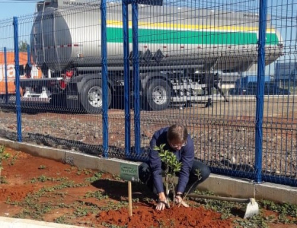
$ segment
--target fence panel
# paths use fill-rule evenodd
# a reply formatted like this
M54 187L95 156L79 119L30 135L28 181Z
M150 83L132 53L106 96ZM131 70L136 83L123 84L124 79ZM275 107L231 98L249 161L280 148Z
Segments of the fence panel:
M271 22L282 37L283 52L282 56L266 68L266 75L272 75L274 79L274 84L267 84L265 90L270 93L265 99L264 111L263 130L263 180L286 184L297 185L296 178L297 174L296 163L297 155L296 146L297 140L296 135L296 107L295 103L296 57L296 27L297 23L296 16L297 2L292 0L288 1L280 1L276 2L271 0L268 3L267 11L270 16ZM269 49L269 44L267 44Z
M120 154L124 146L122 142L124 134L120 134L116 128L121 127L122 120L118 120L118 116L123 116L122 110L111 112L111 118L117 119L116 123L111 122L109 126L103 126L102 121L102 97L103 93L101 75L101 23L100 2L94 1L74 7L60 1L58 2L37 2L37 10L35 14L18 17L18 27L19 53L25 60L19 63L23 68L21 76L22 133L24 141L60 148L76 150L101 156L103 152L103 128L109 129L110 152ZM119 62L122 52L114 48L110 55L112 61ZM118 10L122 7L109 4L109 14L113 17L115 11L120 16ZM4 122L7 124L16 117L12 110ZM13 46L13 29L10 34L4 34L10 38ZM13 127L11 133L15 133L17 127ZM16 102L12 101L10 105L14 107ZM111 96L110 91L108 95L111 104Z
M142 138L142 145L146 149L152 135L158 128L167 126L177 122L182 122L188 127L194 140L197 158L202 160L212 167L212 172L255 179L256 125L257 87L259 24L260 5L258 1L219 1L203 2L191 1L184 3L177 1L170 1L158 10L150 6L143 6L139 8L139 44L144 53L152 46L163 53L162 58L155 66L148 67L144 74L155 76L142 94L152 98L147 100L146 109L156 109L150 112L143 110L141 114ZM274 71L276 63L285 57L287 49L292 49L292 34L296 33L293 25L297 23L294 18L296 3L267 1L267 26L265 50L265 72L263 90L264 95L263 142L263 180L286 183L296 185L296 171L295 167L296 149L292 149L296 139L295 127L294 123L287 119L294 110L294 89L286 87L278 81ZM171 102L168 109L161 111L157 110L156 106L166 105L166 97L176 102ZM291 9L285 12L277 10L281 3L281 8ZM151 32L143 32L144 28ZM291 39L286 35L291 34ZM278 178L276 173L282 177Z
M15 85L15 65L14 42L14 31L13 18L9 19L2 20L0 27L1 29L0 40L1 45L0 48L0 102L1 108L9 109L15 110L15 90L16 92ZM18 124L17 117L14 113L9 119L9 121L6 121L6 116L9 114L1 110L1 120L0 124L1 134L6 136L13 140L17 141L19 139L19 135L17 133ZM25 62L25 56L20 53L19 58L19 62Z
M6 19L1 21L1 31L2 31L0 36L1 46L0 45L1 52L0 50L1 55L0 59L1 63L0 72L0 96L1 94L0 100L1 104L4 104L8 105L9 101L9 99L13 99L7 94L14 93L15 91L14 80L15 74L14 65L13 32L13 20L12 18L10 19ZM24 61L24 57L20 56L20 61Z

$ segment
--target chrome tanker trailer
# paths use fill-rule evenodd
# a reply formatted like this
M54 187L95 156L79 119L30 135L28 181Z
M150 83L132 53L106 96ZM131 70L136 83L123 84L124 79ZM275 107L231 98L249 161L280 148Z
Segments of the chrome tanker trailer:
M224 12L194 8L174 7L169 5L155 6L139 5L138 31L139 51L139 62L141 97L145 108L151 110L164 110L172 103L199 100L199 91L219 82L220 78L226 75L246 71L257 62L258 18L256 14L240 12ZM99 113L102 107L101 70L101 27L100 2L77 0L53 0L37 2L37 9L31 33L31 53L33 62L42 70L44 78L40 79L31 79L21 80L23 95L22 99L28 101L32 100L48 102L58 95L66 100L67 107L82 106L87 113ZM123 95L124 80L123 55L122 7L120 2L108 2L107 7L107 37L109 105ZM266 64L270 64L282 55L283 47L280 34L268 22L266 40ZM132 51L132 33L130 20L129 26L130 42L130 51ZM129 11L129 21L133 13ZM25 70L29 73L29 65Z

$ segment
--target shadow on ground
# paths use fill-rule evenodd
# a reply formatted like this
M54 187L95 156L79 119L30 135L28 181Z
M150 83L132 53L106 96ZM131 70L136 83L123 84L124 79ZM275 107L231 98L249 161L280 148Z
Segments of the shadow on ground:
M112 199L120 201L124 198L128 197L128 182L125 182L118 180L99 179L101 180L94 181L91 186L93 186L104 191L104 194L108 195L108 197L112 198ZM156 200L156 195L149 191L149 190L146 185L143 184L138 182L132 182L132 198L135 199L139 199L139 202L147 204L149 206L154 206L153 201L152 203L150 199Z

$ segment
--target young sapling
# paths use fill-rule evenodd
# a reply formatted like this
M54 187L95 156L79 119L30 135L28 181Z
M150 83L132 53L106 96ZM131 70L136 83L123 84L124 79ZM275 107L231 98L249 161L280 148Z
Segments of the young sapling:
M169 208L170 207L168 197L169 199L169 194L170 190L171 190L173 194L173 198L175 198L175 191L176 185L174 182L174 177L176 176L175 174L181 170L182 163L178 161L176 157L173 153L168 150L164 150L165 144L161 144L159 147L157 146L153 149L159 151L159 155L161 159L161 160L165 165L165 172L164 170L165 178L165 192L168 203Z

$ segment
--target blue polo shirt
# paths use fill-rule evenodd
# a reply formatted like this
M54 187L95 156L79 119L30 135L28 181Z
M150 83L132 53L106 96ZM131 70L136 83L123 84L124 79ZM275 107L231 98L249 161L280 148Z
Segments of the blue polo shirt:
M171 148L167 140L167 132L170 127L166 127L159 130L155 132L150 142L149 165L152 171L154 183L158 193L164 192L163 184L162 179L162 163L161 159L159 155L159 151L154 150L154 147L157 146L159 147L160 145L165 144L164 150L168 150L175 154L178 161L183 163L179 174L179 176L177 188L177 192L181 192L183 193L187 184L189 179L190 171L192 167L194 159L194 146L193 141L188 134L186 145L179 150Z

